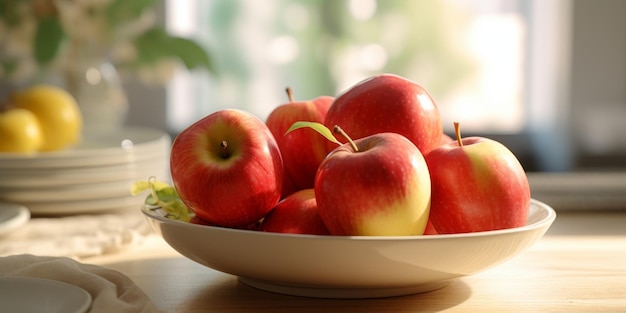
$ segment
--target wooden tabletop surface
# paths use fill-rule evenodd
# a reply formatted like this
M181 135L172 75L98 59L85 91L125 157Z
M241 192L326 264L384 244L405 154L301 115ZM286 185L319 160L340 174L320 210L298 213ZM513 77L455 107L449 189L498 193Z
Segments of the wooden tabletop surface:
M236 277L209 269L181 256L164 243L148 250L91 259L86 261L117 270L127 275L148 294L156 305L165 312L372 312L617 312L626 312L626 212L585 213L581 212L557 213L557 219L547 235L528 250L508 261L491 269L475 275L457 279L446 287L429 293L390 298L353 300L319 299L281 295L255 289L240 282Z

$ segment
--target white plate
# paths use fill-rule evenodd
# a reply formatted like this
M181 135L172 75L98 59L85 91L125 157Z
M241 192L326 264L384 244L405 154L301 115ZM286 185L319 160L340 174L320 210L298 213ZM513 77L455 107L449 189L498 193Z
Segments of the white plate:
M42 169L15 171L4 171L0 170L0 191L13 191L18 190L25 191L31 189L38 189L88 183L100 183L128 179L146 179L152 176L161 177L167 175L168 161L169 159L163 155L155 158L138 162L101 166L68 168Z
M77 286L58 281L43 279L23 277L0 277L0 303L3 312L20 313L38 313L42 312L53 313L84 313L88 311L92 302L92 297L88 292Z
M32 189L20 189L6 190L0 189L0 199L10 202L21 203L27 202L32 203L59 202L67 202L85 200L106 199L120 197L125 197L130 195L130 189L135 180L118 180L118 181L99 183L89 183L74 185ZM149 179L146 176L144 180Z
M552 208L536 200L531 200L527 226L503 230L462 234L388 237L350 237L283 234L205 226L168 219L144 206L142 210L154 230L162 236L170 246L188 258L213 269L238 276L242 282L257 288L280 293L303 296L331 298L368 298L396 296L431 291L445 286L457 277L474 274L501 263L526 249L542 237L556 218L556 214Z
M107 211L133 209L135 209L145 201L145 197L137 196L128 196L124 197L119 197L103 199L97 199L77 201L61 201L55 202L51 201L47 202L22 202L21 204L27 207L33 215L65 215L89 213L99 213Z
M82 142L74 148L58 151L37 153L31 157L13 153L0 153L0 169L11 169L22 168L26 169L41 168L74 167L106 165L135 162L155 157L153 153L168 149L171 141L169 135L162 131L147 128L134 127L123 129L117 132L103 134L96 137L89 137L83 138Z
M20 205L8 203L4 203L0 202L0 236L4 235L13 231L17 229L22 226L28 222L30 218L30 214L29 210L25 207Z

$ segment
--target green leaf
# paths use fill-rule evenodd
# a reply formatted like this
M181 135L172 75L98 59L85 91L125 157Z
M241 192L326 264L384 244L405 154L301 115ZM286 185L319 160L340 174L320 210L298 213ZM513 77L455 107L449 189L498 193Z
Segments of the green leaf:
M165 31L159 28L149 30L137 38L134 43L137 49L139 63L146 63L148 64L156 62L160 58L167 56L168 54L163 51L163 46L167 46L167 43Z
M285 135L297 129L304 128L310 128L316 131L323 136L328 140L339 145L343 145L336 138L332 133L332 131L322 124L317 122L302 121L298 121L293 124L285 133Z
M158 190L146 198L146 204L153 205L158 205L168 213L168 218L185 221L189 221L193 215L184 203L183 203L174 187L168 187L163 189Z
M169 184L159 181L136 181L131 187L130 191L132 196L135 196L146 190L150 190L153 185L156 191L169 187Z
M199 45L191 40L179 37L171 36L163 28L155 28L146 32L135 40L135 46L137 47L139 64L150 64L155 62L164 57L175 57L180 59L189 70L201 67L214 72L215 70L207 52Z
M22 0L2 0L0 3L0 18L6 27L11 28L19 24L23 19L23 18L20 14L19 8L23 7L21 2L25 2Z
M181 59L185 65L189 69L200 68L204 68L211 71L215 71L211 60L206 52L200 45L193 41L185 38L177 37L171 37L171 51L173 55Z
M64 37L64 33L58 20L54 18L43 18L37 25L36 33L34 39L34 48L35 60L40 64L45 64L51 61L55 57Z
M3 60L1 63L2 66L1 67L3 71L6 76L10 76L16 71L17 67L17 62L13 60Z
M166 217L172 219L179 220L187 222L191 220L193 214L180 198L175 188L164 182L158 181L153 176L147 181L138 181L133 184L130 189L132 195L137 195L146 190L150 190L150 194L145 198L145 204L151 206L162 208L167 213Z
M108 21L110 25L115 25L123 21L128 20L136 19L141 15L143 11L149 8L155 4L155 0L113 0L113 2L107 7L106 14Z

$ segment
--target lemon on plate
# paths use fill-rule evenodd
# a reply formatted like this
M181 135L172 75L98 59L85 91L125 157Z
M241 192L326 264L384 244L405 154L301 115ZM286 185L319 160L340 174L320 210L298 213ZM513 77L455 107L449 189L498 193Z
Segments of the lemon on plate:
M73 96L65 90L57 87L46 85L35 85L25 89L14 92L9 99L12 104L17 108L25 109L33 113L37 117L42 132L43 140L39 151L51 151L64 149L79 142L81 137L83 124L82 117L79 106Z
M21 108L12 108L0 113L0 152L12 152L28 154L34 153L41 148L43 141L43 134L37 118L31 111Z

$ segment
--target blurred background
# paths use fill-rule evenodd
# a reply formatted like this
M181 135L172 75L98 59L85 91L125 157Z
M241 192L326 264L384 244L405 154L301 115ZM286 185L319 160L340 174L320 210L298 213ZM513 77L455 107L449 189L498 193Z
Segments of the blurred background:
M34 2L60 4L66 15L73 16L82 8L85 19L95 16L96 8L113 4L120 17L136 8L136 22L123 24L115 34L122 37L147 29L144 24L162 26L166 33L192 40L206 51L210 59L204 64L161 62L152 68L135 71L138 75L124 75L124 68L119 67L122 89L129 103L125 124L153 127L166 130L173 136L191 123L218 109L232 107L245 109L264 119L274 107L288 100L283 88L290 86L298 100L310 99L322 95L334 96L366 77L385 72L402 75L426 87L435 99L442 114L446 131L451 133L453 121L461 121L464 135L484 135L501 141L514 151L529 172L613 171L626 168L626 56L626 2L619 0L471 0L384 0L150 0L132 1L104 0L38 0ZM138 51L149 56L168 49L145 45ZM16 84L3 75L1 86L5 92ZM5 14L9 5L24 1L6 0L0 7L0 15ZM120 45L114 55L122 60L129 47ZM10 41L5 34L2 46L5 58ZM87 31L79 20L71 29ZM149 3L154 10L147 14L140 10ZM22 53L11 46L15 55ZM186 47L184 42L172 46ZM45 5L39 14L45 16Z
M286 101L284 86L292 86L296 99L309 99L321 95L336 95L353 84L371 75L388 72L404 76L424 85L438 102L447 132L452 131L452 121L461 121L465 135L478 134L501 140L517 154L528 171L612 170L626 167L626 32L626 2L618 0L554 0L550 1L502 0L416 0L412 1L392 0L261 0L167 0L164 4L164 19L171 32L197 39L208 49L214 63L216 73L178 71L161 96L157 96L150 90L133 95L130 122L162 126L175 133L207 113L223 107L241 107L263 118L276 106Z

